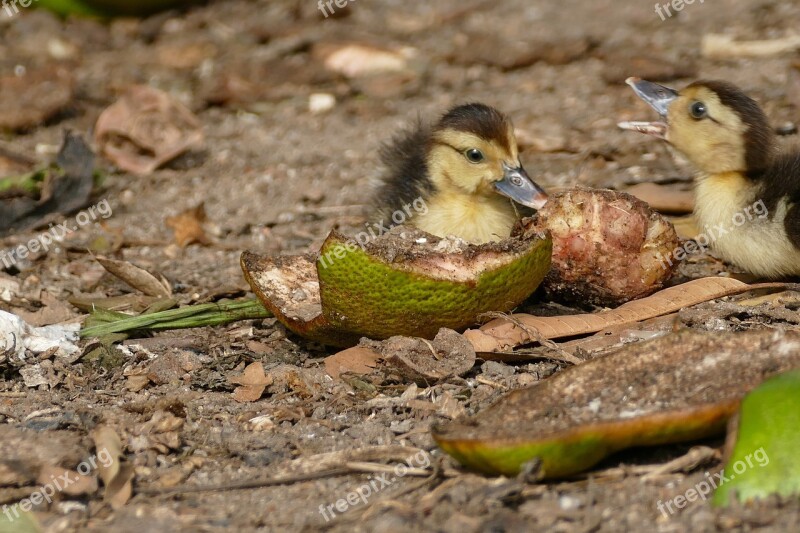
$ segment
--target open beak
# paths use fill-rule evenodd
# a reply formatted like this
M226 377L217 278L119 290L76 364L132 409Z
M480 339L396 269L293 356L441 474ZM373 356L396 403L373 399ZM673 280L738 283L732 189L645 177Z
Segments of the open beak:
M498 192L523 205L536 209L541 209L547 201L548 197L544 190L532 180L521 166L516 168L503 164L504 173L503 178L494 184L495 187Z
M679 93L673 89L651 82L630 76L625 82L632 87L637 96L647 103L658 112L662 119L666 117L671 103L678 97ZM633 122L621 122L617 125L623 129L636 131L655 136L662 139L666 139L668 127L665 121L649 122L631 121Z

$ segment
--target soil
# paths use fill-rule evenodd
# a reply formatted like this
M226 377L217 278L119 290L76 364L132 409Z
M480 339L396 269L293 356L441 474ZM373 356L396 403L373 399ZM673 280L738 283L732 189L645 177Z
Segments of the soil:
M739 85L762 103L772 123L790 132L800 117L796 53L753 59L710 59L700 53L703 35L724 32L740 40L792 36L800 23L800 4L771 0L695 2L661 20L652 3L587 0L533 3L524 0L412 2L392 0L352 2L325 19L312 0L226 0L137 20L63 20L35 8L10 17L0 10L0 111L2 163L6 174L51 161L67 129L89 135L98 115L132 85L145 84L164 90L192 110L205 128L205 144L146 176L118 172L103 160L108 175L91 202L108 201L114 214L81 226L55 247L20 260L0 276L1 307L38 326L80 316L67 299L126 295L131 289L102 270L89 249L164 274L181 305L247 294L238 258L244 249L264 254L316 252L332 227L355 233L365 228L381 142L419 117L431 121L453 104L479 100L504 110L519 128L524 168L546 189L578 185L617 188L650 181L666 184L689 183L690 169L656 140L615 128L618 121L654 118L623 82L631 74L681 86L697 78L723 78ZM85 352L106 350L99 361L64 362L50 355L39 362L44 382L29 388L18 365L0 363L0 460L26 466L14 475L0 471L0 504L30 496L34 470L46 463L72 469L92 454L91 430L101 424L116 430L135 473L133 498L116 510L102 500L103 489L88 496L67 496L36 508L37 519L51 531L502 531L793 531L800 525L799 501L771 501L723 510L697 500L671 514L659 511L658 502L673 500L722 465L719 454L697 468L643 478L643 473L683 455L697 443L620 452L586 475L550 484L486 476L465 471L435 448L429 427L480 411L508 391L542 381L566 366L551 356L524 363L480 362L465 376L423 386L389 376L330 380L322 359L335 351L297 338L271 318L210 328L168 332L106 348L82 341ZM798 330L797 297L751 306L745 295L691 308L675 317L674 328L722 331L777 328ZM325 68L324 61L347 41L385 48L409 58L407 70L349 79ZM207 244L178 245L166 218L205 205ZM236 402L231 379L257 360L269 375L259 401ZM681 265L672 283L736 270L707 254L695 254ZM390 474L355 472L311 479L296 475L313 467L336 468L365 462L389 464ZM534 298L522 309L539 314L568 314L578 309ZM295 481L252 488L240 485L251 480L279 477L294 472ZM30 241L38 231L25 231L1 239L2 250ZM334 95L336 104L328 111L309 110L320 93ZM371 481L377 489L367 498L348 504L347 497ZM217 490L174 493L177 488L217 486ZM407 458L411 471L402 477L394 466ZM605 346L582 356L595 357L610 350ZM721 450L721 439L701 443ZM23 75L30 83L5 83Z

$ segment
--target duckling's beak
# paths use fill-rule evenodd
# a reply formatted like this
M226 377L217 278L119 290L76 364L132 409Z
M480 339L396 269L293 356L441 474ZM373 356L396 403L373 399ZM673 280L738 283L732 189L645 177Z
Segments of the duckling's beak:
M521 166L515 168L503 163L504 174L502 179L494 183L496 190L500 193L521 204L535 209L539 209L543 207L547 201L548 197L545 191L532 180Z
M663 117L666 118L671 103L679 96L678 92L670 88L635 77L631 77L626 80L627 84L632 87L637 96L647 103ZM617 125L623 129L636 131L655 136L662 139L666 139L668 127L666 123L662 121L654 122L647 122L633 121L631 122L621 122Z

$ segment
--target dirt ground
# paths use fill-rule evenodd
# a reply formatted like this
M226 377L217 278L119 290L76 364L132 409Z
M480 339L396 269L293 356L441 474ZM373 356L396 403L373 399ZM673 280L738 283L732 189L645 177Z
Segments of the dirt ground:
M335 17L323 18L313 0L226 1L138 20L64 21L34 8L10 18L0 11L0 74L11 76L23 69L66 69L72 78L69 103L35 125L1 135L0 148L39 163L50 161L65 131L90 132L100 112L132 84L148 84L168 92L195 112L205 129L205 144L145 177L112 170L92 201L108 200L114 215L78 229L56 248L21 261L3 274L3 287L15 286L0 308L32 318L47 311L79 317L67 298L126 295L131 289L105 273L87 250L103 240L115 257L164 274L182 304L247 294L239 263L240 252L293 253L316 251L331 228L362 228L376 174L379 143L419 116L432 119L453 104L479 100L504 110L524 133L523 165L540 184L550 189L575 185L622 188L639 182L688 183L690 170L654 140L616 129L617 121L653 118L623 82L627 76L656 77L678 87L696 78L726 78L759 99L775 126L800 120L800 85L790 73L798 53L757 59L708 59L701 54L701 39L708 33L726 33L738 39L772 39L794 34L800 22L800 4L770 0L712 0L696 2L662 21L651 2L564 0L560 2L445 0L434 3L354 0ZM618 453L586 476L540 485L521 479L493 478L464 471L435 448L429 426L485 407L507 391L545 379L563 367L549 360L523 364L480 362L469 375L424 388L399 381L330 381L321 360L335 351L294 337L272 318L217 327L175 331L124 343L107 369L81 359L69 364L53 363L46 385L27 387L17 367L0 365L0 455L26 464L37 461L73 468L92 453L91 430L99 424L110 426L123 438L126 459L135 467L134 496L116 511L102 501L102 490L89 496L69 496L35 511L49 531L529 531L792 531L800 527L800 503L770 502L722 511L696 501L673 515L661 514L656 503L672 499L721 466L718 456L690 472L643 477L648 468L682 456L697 443ZM419 450L427 450L436 468L400 477L330 520L319 511L382 475L354 473L273 486L169 494L174 487L228 485L281 474L290 460L302 470L324 462L371 461L395 465ZM410 68L398 74L350 78L325 69L326 52L349 41L406 51ZM799 326L773 317L756 319L722 306L706 305L681 316L681 328L732 330ZM205 202L209 243L178 247L165 219ZM275 379L258 402L237 403L228 378L258 360ZM719 261L703 255L682 266L674 282L733 270ZM46 78L39 93L0 91L0 116L30 104L31 94L52 94L55 77ZM335 106L325 112L310 112L309 98L318 92L336 96ZM558 304L533 300L525 308L546 315L576 311ZM0 487L0 503L11 503L31 493L28 487ZM26 242L38 233L26 230L1 239L0 250ZM151 382L135 392L126 386L131 375L148 375ZM719 450L722 441L699 443Z

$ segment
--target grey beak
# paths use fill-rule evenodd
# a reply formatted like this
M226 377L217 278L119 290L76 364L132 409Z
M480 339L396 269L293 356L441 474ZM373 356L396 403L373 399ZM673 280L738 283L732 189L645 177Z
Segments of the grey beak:
M521 166L514 168L505 164L503 165L504 173L503 178L494 184L495 187L498 192L523 205L536 209L541 209L547 201L548 197L545 191L532 180Z
M668 110L671 103L678 97L679 93L673 89L651 82L637 78L631 77L626 80L627 84L632 87L637 96L647 103L663 117L667 116Z
M671 103L678 98L679 93L673 89L651 82L632 77L626 80L627 84L632 87L636 95L658 112L662 117L666 117ZM636 131L655 136L662 139L666 139L668 128L666 122L637 122L622 122L617 125L623 129Z

